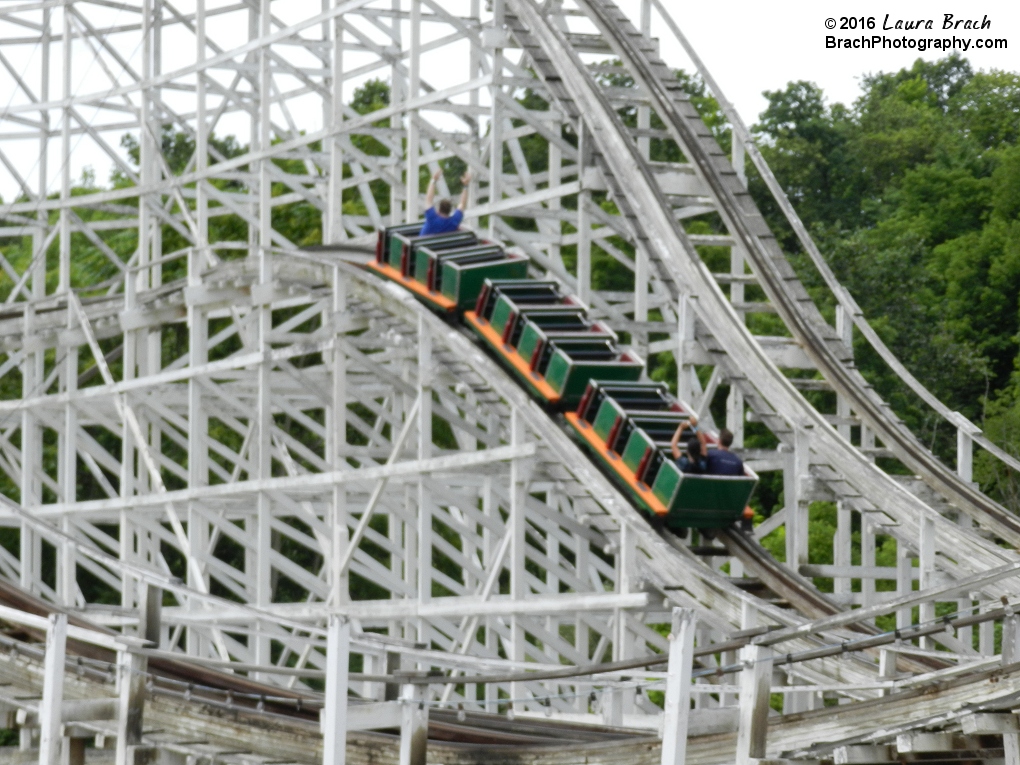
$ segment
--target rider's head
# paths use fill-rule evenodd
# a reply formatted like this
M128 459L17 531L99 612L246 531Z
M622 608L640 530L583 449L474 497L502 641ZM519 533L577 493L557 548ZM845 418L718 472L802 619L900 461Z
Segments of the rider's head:
M445 217L449 217L452 212L452 202L448 199L443 199L439 201L437 206L437 210L439 214Z
M733 441L734 436L729 430L724 428L719 433L719 440L721 445L725 448L729 448Z
M695 460L701 456L701 445L698 439L692 438L687 444L687 449L688 455Z

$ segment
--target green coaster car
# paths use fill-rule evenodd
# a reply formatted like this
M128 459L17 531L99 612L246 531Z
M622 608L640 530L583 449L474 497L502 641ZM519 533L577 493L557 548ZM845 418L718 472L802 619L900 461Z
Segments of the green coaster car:
M465 311L473 307L486 279L526 279L530 262L529 258L520 254L507 252L500 245L478 240L473 232L464 230L443 234L421 237L419 233L423 222L386 227L378 232L375 261L367 265L370 269L414 292L416 296L432 308L445 314Z
M679 424L690 417L690 411L671 396L664 385L651 383L623 384L591 381L576 411L566 415L567 420L588 447L650 515L663 521L668 528L724 528L745 517L745 510L759 477L746 466L744 476L728 476L682 473L672 458L670 441ZM717 448L715 438L709 436L709 449Z
M395 233L390 236L389 265L400 272L403 277L415 277L416 249L422 246L429 246L433 251L448 250L476 245L478 241L474 232L466 231L457 231L444 234L421 236L415 233Z
M555 282L487 280L479 297L475 312L466 315L466 319L493 350L499 354L536 395L552 405L572 407L578 402L590 379L637 380L644 371L644 362L634 354L617 347L615 334L602 324L587 318L587 309L571 296L562 293Z
M414 278L430 290L441 294L453 302L456 309L461 311L473 308L486 279L526 279L530 259L523 255L506 252L501 246L481 243L473 246L439 250L427 245L418 245L416 249L416 263L413 272Z

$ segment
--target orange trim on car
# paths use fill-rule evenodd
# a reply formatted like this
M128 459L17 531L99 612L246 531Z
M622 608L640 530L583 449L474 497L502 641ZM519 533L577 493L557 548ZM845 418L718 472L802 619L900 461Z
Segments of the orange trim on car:
M467 311L463 314L465 321L481 334L490 345L505 358L508 363L546 400L550 402L557 402L561 397L541 375L532 371L529 364L514 350L508 350L501 336L494 330L489 322L479 318L474 311Z
M564 416L568 422L597 453L605 457L609 457L608 464L657 516L664 516L668 514L668 510L662 502L656 497L648 486L638 481L634 474L615 453L608 450L605 444L596 434L592 427L573 412L567 412Z
M418 295L427 301L448 312L454 311L458 305L455 301L436 291L431 290L411 277L403 276L400 271L387 264L382 264L374 262L368 262L367 267L377 272L388 279L397 283Z

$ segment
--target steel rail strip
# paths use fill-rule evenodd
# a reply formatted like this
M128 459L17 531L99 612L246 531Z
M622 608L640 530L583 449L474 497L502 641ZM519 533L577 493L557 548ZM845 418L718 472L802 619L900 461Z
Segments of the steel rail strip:
M612 0L578 0L626 63L633 76L651 96L657 112L712 193L729 231L739 239L758 275L760 283L788 327L822 374L902 461L953 504L1015 547L1020 546L1020 519L964 481L933 455L895 414L890 405L882 400L855 366L847 348L824 318L800 281L761 214L669 68L659 59L653 62L636 41L644 39Z
M630 204L642 211L642 223L650 244L665 256L653 262L666 268L671 282L686 285L696 296L697 312L723 348L770 403L773 410L784 413L794 426L813 432L812 447L822 462L837 467L870 505L863 506L860 497L853 500L861 511L883 508L900 526L889 531L916 544L922 517L931 517L942 536L942 549L954 549L957 560L941 559L941 565L953 575L985 569L979 561L999 562L1012 559L1012 554L948 521L896 483L837 433L779 370L742 323L681 227L669 212L668 204L634 142L629 139L617 114L559 30L549 23L530 0L510 0L509 4L540 43L545 57L553 64L557 79L563 83L583 112L606 160L611 164ZM712 177L728 172L735 182L735 174L716 145L714 158L720 161L718 170L711 165L712 156L699 152L695 154ZM618 20L616 26L603 30L613 45L620 46L619 37L643 38L627 22ZM689 121L698 123L706 137L711 137L691 104L685 101ZM786 262L785 278L797 280ZM622 45L627 52L631 40L624 40ZM832 335L845 355L847 349ZM691 126L679 119L688 134ZM672 100L666 103L675 117ZM628 27L633 35L623 34Z

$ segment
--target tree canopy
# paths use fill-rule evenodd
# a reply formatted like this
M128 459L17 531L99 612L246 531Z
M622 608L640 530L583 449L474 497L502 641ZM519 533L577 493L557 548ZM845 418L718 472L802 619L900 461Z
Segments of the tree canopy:
M840 279L849 288L877 330L905 364L944 402L986 427L1014 453L1020 451L1020 417L1020 373L1017 366L1020 316L1020 74L1000 71L975 72L966 60L955 55L933 62L919 61L897 72L865 75L860 96L852 105L828 104L821 89L809 81L790 82L783 90L767 92L768 105L754 128L770 165ZM926 429L930 443L952 435L946 425L938 434L920 406L900 391L885 368L863 348L859 360L865 372L915 428ZM788 252L797 246L758 181L753 188ZM994 481L990 464L979 459L979 479Z

